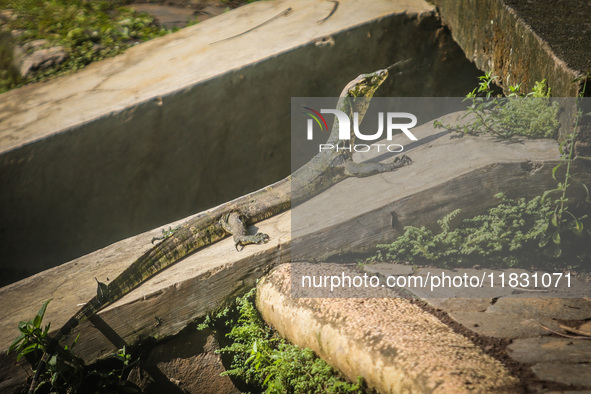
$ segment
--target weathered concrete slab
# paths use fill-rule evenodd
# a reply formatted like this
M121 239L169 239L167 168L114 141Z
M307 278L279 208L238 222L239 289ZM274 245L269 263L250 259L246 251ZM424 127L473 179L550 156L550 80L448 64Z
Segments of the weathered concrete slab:
M529 318L551 317L558 320L577 320L582 321L591 319L591 299L570 299L548 298L534 298L519 300L520 299L502 298L486 310L489 312L496 312L506 314L514 314Z
M448 313L453 319L477 334L489 337L509 339L524 338L528 338L532 336L539 336L551 334L540 325L541 324L552 329L558 329L558 324L550 318L539 318L535 319L522 316L519 314L507 314L488 312L455 311Z
M95 318L80 325L68 338L73 339L77 334L81 334L80 341L76 348L77 353L87 361L107 356L118 348L149 338L163 338L178 333L190 322L204 316L246 290L253 287L257 279L277 263L289 261L290 216L288 211L256 226L259 230L271 234L272 240L268 244L246 248L242 253L236 253L232 239L224 240L188 257L150 280L128 295L104 310ZM104 282L114 278L151 246L151 238L160 234L160 229L155 230L124 240L98 251L0 289L0 307L2 315L0 329L0 392L22 383L30 369L23 360L23 366L15 364L15 354L7 356L6 351L12 340L18 336L17 326L19 320L27 320L34 316L44 300L51 299L44 322L50 322L54 330L60 327L80 308L80 304L86 302L96 294L95 277Z
M473 312L482 311L521 315L527 318L545 317L551 315L554 319L569 320L585 320L591 317L589 313L590 303L584 299L591 296L591 289L586 275L571 274L568 280L556 281L554 287L535 287L533 280L528 287L512 286L503 282L498 278L513 275L548 275L544 271L509 268L505 269L475 268L456 268L416 267L392 263L364 265L364 271L375 273L385 278L389 276L411 276L420 279L419 285L410 280L402 282L399 286L437 308L441 307L450 312ZM467 277L463 285L455 286L442 285L438 282L428 281L433 276L442 277ZM475 310L465 310L464 306L468 307ZM471 280L473 285L465 285Z
M292 298L290 265L281 265L257 284L257 306L265 320L283 336L299 346L310 348L330 364L337 368L353 381L361 375L371 387L382 393L419 392L453 393L466 392L519 392L519 381L510 375L500 362L485 354L464 336L457 334L435 317L402 298L388 298L387 291L377 291L368 296L381 298ZM312 275L323 275L325 265L308 264L306 270ZM354 271L338 268L354 276ZM358 297L358 293L349 296Z
M262 231L268 231L276 242L262 247L247 248L242 254L235 254L228 240L196 254L169 269L103 312L100 317L118 336L117 344L129 343L148 336L160 337L176 333L189 321L208 312L232 294L246 287L241 281L252 283L271 262L287 258L285 250L289 244L289 218L285 215L270 220L269 225L260 225ZM387 208L387 216L391 217L388 204L408 198L421 190L431 197L422 204L415 204L404 210L398 210L402 223L407 223L404 218L423 212L437 202L437 214L431 217L435 218L456 208L451 202L458 198L455 193L449 194L449 187L438 188L437 184L448 182L459 175L469 186L478 181L487 161L514 160L514 145L496 144L486 140L467 137L459 140L451 140L446 136L412 150L415 163L394 173L383 176L401 179L414 179L403 188L382 188L389 184L380 176L343 182L335 187L344 187L342 194L363 201L366 197L359 190L359 183L369 190L377 188L376 192L383 197L371 206L365 206L357 213L373 223L384 215L376 208ZM18 321L32 316L44 299L55 298L46 317L57 328L78 309L76 305L91 298L95 291L94 276L104 281L117 275L149 246L149 241L159 230L154 231L123 241L67 264L1 289L1 302L6 315L1 320L2 343L7 346L15 335ZM76 349L88 359L94 359L114 348L109 339L86 323L79 328L86 338ZM555 143L534 140L534 149L522 149L519 160L540 160L554 155ZM475 152L473 156L467 155L464 160L451 163L449 167L435 166L432 160L445 156L449 149L456 149L462 144L466 152ZM538 177L536 185L543 185L542 170L530 175L529 164L521 176L534 175ZM427 125L416 132L420 138L434 131ZM397 235L387 221L386 241ZM365 238L365 246L375 245L379 240ZM153 327L157 317L165 321L157 330ZM138 302L142 303L142 314L132 314L139 306ZM219 292L209 293L214 285L219 285ZM420 176L423 171L429 172L428 179ZM484 152L494 152L500 150L488 157ZM472 182L469 173L477 177ZM131 322L127 317L131 315L135 316ZM486 201L484 198L469 201ZM334 218L328 225L336 224ZM522 164L515 163L519 170ZM510 153L502 154L506 148ZM352 204L359 208L363 204ZM489 176L492 171L484 171ZM530 181L522 184L535 184ZM355 215L346 217L351 220ZM178 305L178 309L169 306Z
M331 255L362 252L376 245L390 242L402 233L404 226L410 225L418 227L425 226L435 230L439 229L436 221L456 209L463 209L458 219L475 216L500 202L493 196L503 190L510 197L524 197L531 198L555 187L556 182L550 175L559 157L556 141L549 140L525 140L501 141L488 137L463 137L433 128L430 122L412 130L419 141L410 145L402 134L391 141L405 146L405 153L413 159L413 165L392 172L359 179L347 179L334 186L328 191L295 208L293 230L294 246L293 251L295 260L310 258L321 260ZM363 160L391 160L393 156L374 152L360 155ZM454 113L442 117L444 124L456 124L461 121L461 113ZM591 176L587 173L580 173L586 179Z
M508 348L512 358L520 362L530 364L537 363L562 361L568 363L591 363L591 341L585 340L576 341L568 338L528 338L514 341Z
M517 13L502 0L481 1L477 0L430 0L438 7L442 20L449 28L454 38L462 48L467 58L474 62L479 69L490 72L499 79L495 80L503 89L506 94L510 93L509 86L520 85L524 92L531 91L536 81L546 79L553 97L577 97L583 90L583 79L575 83L574 80L584 75L588 70L583 69L577 70L570 67L554 51ZM558 139L563 139L570 133L571 121L576 110L573 106L560 113L560 123L566 127L561 129ZM583 32L580 37L569 37L572 42L585 41ZM582 137L586 142L590 137ZM589 95L589 88L584 95ZM549 14L544 18L552 18Z
M157 23L170 29L175 27L180 28L185 27L191 19L195 17L196 12L194 9L183 7L178 7L167 5L143 3L133 3L128 5L128 7L132 8L136 11L151 14ZM220 5L221 9L219 13L223 13L223 9Z
M591 364L571 364L565 363L561 364L551 363L541 363L531 367L535 374L543 380L557 382L569 386L575 386L583 389L587 389L591 388Z
M140 359L139 365L134 367L130 374L128 380L138 385L144 393L168 393L179 392L195 394L210 394L214 393L235 394L242 393L235 386L228 375L220 375L227 370L223 365L221 355L215 352L221 348L214 332L208 329L204 331L194 330L160 343L147 354Z
M379 91L384 96L461 96L470 90L479 71L465 59L459 48L438 22L433 6L421 0L341 0L337 11L325 23L317 23L331 12L333 2L322 0L260 1L167 36L133 47L120 56L91 65L79 73L40 84L35 84L0 95L0 234L3 240L0 246L2 277L20 278L67 261L133 235L189 215L281 179L289 173L290 97L335 96L356 75L382 68L401 59L413 58L413 65L402 77L392 78ZM240 35L288 9L292 12L245 34Z
M466 332L473 332L483 337L512 341L507 348L507 359L522 364L521 371L526 371L531 367L532 374L525 374L524 384L527 392L536 392L546 390L583 393L591 384L590 376L588 372L591 342L588 340L591 333L589 323L591 303L590 298L579 298L581 294L589 294L588 275L582 275L571 283L572 288L548 291L543 289L513 288L509 286L504 289L497 288L494 298L483 298L491 295L486 283L483 288L475 289L456 288L449 291L450 298L433 298L433 294L427 291L410 287L405 289L410 294L419 298L461 325ZM363 271L383 276L390 275L409 275L406 265L381 263L364 266ZM473 273L482 272L482 270L458 269L453 273L460 275L464 272ZM508 269L503 271L507 274L523 270ZM431 269L430 272L435 275L443 270ZM417 275L420 269L414 269L411 275ZM491 269L487 272L499 272ZM451 271L446 270L450 276ZM565 320L569 326L564 325Z
M548 161L554 161L556 145L553 141L533 141L520 143L519 160L515 159L516 144L499 144L484 138L450 138L448 134L440 136L410 150L415 163L390 174L342 182L334 187L340 189L338 195L346 195L353 215L339 217L351 232L359 231L359 218L383 226L384 233L379 240L372 237L356 237L355 247L370 247L381 241L392 241L398 234L391 224L392 205L398 214L400 225L428 223L456 208L458 203L468 206L452 188L456 187L467 194L471 188L485 190L469 201L473 210L484 210L490 196L508 184L491 181L491 190L480 184L484 176L493 180L508 177L522 186L520 193L533 193L545 187L546 177L550 178ZM81 334L81 339L76 349L85 360L92 360L110 353L117 348L149 337L162 338L177 333L189 323L203 316L250 286L274 264L291 261L291 211L257 224L256 228L271 235L271 242L265 245L247 247L243 252L237 253L231 240L227 239L196 253L148 281L133 292L100 313L93 321L82 324L72 335ZM0 350L6 349L17 334L18 321L28 319L34 315L44 300L54 298L45 316L55 330L75 313L80 304L90 299L96 292L95 276L104 283L114 278L151 246L150 240L161 232L159 228L115 244L60 266L0 289ZM4 352L0 352L0 371L1 387L9 386L22 377L26 370L13 364ZM298 237L323 237L322 221L314 217L314 225ZM436 163L458 150L464 152L463 160L451 161L445 166ZM372 189L380 197L369 206L362 206L367 196L359 190ZM438 135L429 124L417 129L417 136ZM349 247L346 236L341 242L341 248ZM383 187L402 181L403 187ZM412 198L421 204L400 203ZM435 212L428 216L417 219L422 212ZM333 217L326 226L339 225ZM504 171L512 167L518 175Z
M591 336L591 321L583 324L579 327L579 330L585 333L590 336Z

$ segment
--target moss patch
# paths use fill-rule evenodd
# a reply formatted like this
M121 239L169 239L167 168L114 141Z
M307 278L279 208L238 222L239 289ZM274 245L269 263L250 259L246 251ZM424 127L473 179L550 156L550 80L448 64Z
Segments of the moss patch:
M138 13L124 6L124 1L51 0L40 2L36 0L0 0L0 10L2 10L2 34L0 41L0 93L26 83L45 79L50 76L67 73L83 68L91 62L116 55L133 45L166 34L171 31L156 24L152 16L144 13ZM25 78L20 77L13 63L13 44L25 48L26 44L38 40L47 40L44 46L63 47L69 57L64 63L35 73ZM26 48L21 55L28 55Z

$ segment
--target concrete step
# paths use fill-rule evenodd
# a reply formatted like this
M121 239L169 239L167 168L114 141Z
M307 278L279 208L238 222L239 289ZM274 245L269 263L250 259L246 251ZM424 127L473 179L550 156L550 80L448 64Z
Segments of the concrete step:
M432 6L421 0L340 1L337 11L323 23L318 23L332 11L333 2L321 0L289 0L256 2L169 35L133 47L120 56L96 63L75 74L0 94L0 237L0 255L4 256L0 284L6 284L93 251L117 241L205 209L281 179L290 172L290 97L335 97L346 83L361 73L377 70L402 59L413 58L413 66L400 78L392 78L379 92L386 96L461 96L470 90L478 73L439 23ZM290 14L273 19L289 8Z
M487 174L491 185L504 188L506 183L493 181L508 178L528 186L522 189L524 193L539 193L552 183L551 168L556 159L556 142L548 140L524 141L520 144L495 143L488 138L465 137L459 139L437 130L430 123L412 130L420 137L430 142L408 149L415 163L394 172L366 178L345 180L324 194L349 196L347 202L353 209L328 221L319 220L322 216L314 215L314 226L292 234L292 210L256 224L257 230L270 234L271 240L268 244L249 246L237 254L231 239L226 239L189 256L148 281L137 289L103 311L95 318L80 325L71 335L82 334L76 350L88 362L109 354L123 345L131 345L148 338L162 338L173 335L250 287L273 266L292 261L292 236L296 245L308 240L323 240L327 233L325 229L339 225L353 235L343 238L336 246L337 250L349 247L364 248L375 246L376 242L391 242L397 235L397 230L391 226L392 210L398 212L401 225L428 223L468 203L461 196L464 189L456 187L457 193L451 193L459 179L467 186L476 184ZM160 234L161 227L128 239L0 289L0 349L6 349L18 334L16 327L19 321L31 318L46 299L53 298L45 317L55 330L59 327L96 293L95 277L107 284L150 247L152 238ZM14 357L0 351L0 387L10 387L23 379L27 369L14 363ZM434 165L432 161L458 151L475 153L450 165ZM359 219L382 229L380 238L360 236L356 233L367 227ZM491 200L467 194L471 209L484 209ZM314 209L324 198L322 194L298 207ZM379 197L371 204L363 204L368 198L359 190L372 191ZM494 193L493 188L471 188L485 196ZM422 214L429 204L437 208L435 214L428 216ZM394 182L406 184L404 188L383 187ZM404 202L419 197L423 204L409 204ZM392 158L382 157L385 162Z

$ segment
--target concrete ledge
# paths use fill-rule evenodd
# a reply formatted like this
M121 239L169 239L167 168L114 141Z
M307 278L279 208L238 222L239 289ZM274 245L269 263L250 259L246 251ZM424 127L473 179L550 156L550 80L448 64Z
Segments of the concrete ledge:
M364 252L378 244L388 243L404 232L404 226L425 226L433 230L438 230L437 220L457 209L463 210L456 219L475 216L500 202L493 196L501 191L511 198L520 197L532 198L554 188L556 183L551 174L553 168L559 160L558 144L552 140L522 140L500 141L488 136L477 137L465 136L434 129L430 122L412 129L419 141L410 145L402 134L391 141L405 146L405 153L413 159L413 164L393 172L357 179L349 178L333 186L330 190L315 197L293 209L292 235L293 239L292 256L294 261L309 260L323 261L330 256ZM387 154L374 152L359 155L359 161L367 160L380 161L390 158ZM443 124L461 124L463 112L449 114L441 118ZM580 170L581 176L588 182L590 175Z
M81 324L66 340L72 340L76 335L82 334L75 352L87 362L110 355L117 349L150 338L161 339L178 333L191 322L203 317L254 286L257 280L275 264L288 262L290 257L290 213L286 212L257 225L259 230L271 234L272 240L268 244L246 248L240 253L236 252L230 237L184 259L150 280L117 302L103 310L94 318ZM2 316L0 323L0 391L7 391L22 383L31 370L24 360L17 365L14 352L7 356L6 351L12 340L18 336L17 326L19 320L27 320L35 314L44 300L51 299L44 322L50 322L54 331L62 325L80 308L80 304L86 302L96 294L95 277L104 282L114 278L149 248L152 237L160 235L160 229L156 229L120 242L22 281L0 288L0 308Z
M382 298L292 298L290 265L281 265L274 270L257 285L257 306L265 320L292 343L309 348L353 381L359 376L363 377L370 387L381 393L433 392L440 393L481 392L519 392L519 381L510 375L500 362L488 356L466 338L454 332L435 317L403 298L386 298L393 296L385 291L378 291L368 296ZM312 275L326 274L325 265L308 264L304 270ZM354 271L339 267L346 274L355 275ZM350 294L349 297L356 297L360 294Z
M484 138L466 137L458 139L445 134L433 139L439 132L427 124L412 131L426 144L407 148L415 163L389 174L343 181L330 190L299 206L309 214L310 227L292 234L292 210L257 224L257 229L270 235L272 241L267 244L250 246L237 254L231 239L224 240L200 251L177 263L103 311L94 319L81 325L72 335L82 334L76 350L87 361L95 360L126 344L134 344L147 338L161 338L176 334L188 324L212 311L249 287L273 265L290 261L292 256L292 236L300 246L303 241L317 242L319 252L331 241L337 251L355 251L393 240L398 234L396 226L392 226L392 211L397 213L400 225L431 225L442 216L460 207L471 206L470 212L485 209L497 187L521 186L513 194L538 193L553 182L550 172L557 153L555 141L527 141L520 144L503 144ZM128 239L0 289L0 388L10 387L22 381L28 370L14 363L14 355L7 356L5 351L17 334L18 321L31 318L46 299L53 298L45 318L56 330L79 309L79 304L87 301L96 294L95 278L108 283L151 246L150 240L161 233L159 228ZM348 214L328 217L318 209L318 200L327 200L335 209L334 195L347 197ZM440 162L458 150L465 152L463 159L442 166ZM369 223L379 236L366 236ZM342 228L332 239L327 228ZM365 204L368 192L374 195L371 204ZM487 178L488 187L474 187ZM464 189L479 190L480 195L466 193ZM497 182L503 179L514 183ZM395 183L405 187L391 187ZM391 157L378 158L391 161Z
M468 59L475 62L477 67L499 77L498 81L507 94L509 85L521 84L526 91L530 91L536 82L546 78L554 97L577 97L582 86L571 82L582 73L568 67L564 61L557 57L548 44L543 40L509 7L501 0L482 1L476 0L431 0L437 5L444 23L449 26L453 36L465 52Z
M44 83L28 86L0 95L0 211L0 253L4 258L0 284L5 284L91 252L109 244L210 207L281 179L290 172L290 97L336 96L345 84L362 72L374 71L402 59L413 58L413 67L381 88L380 95L407 96L462 95L471 88L478 73L439 23L432 6L421 0L342 0L336 13L322 24L316 23L330 13L333 3L323 0L288 0L257 2L164 37L134 47L118 57L99 62L78 73ZM214 42L240 34L281 13L290 6L293 12L246 34L210 45Z

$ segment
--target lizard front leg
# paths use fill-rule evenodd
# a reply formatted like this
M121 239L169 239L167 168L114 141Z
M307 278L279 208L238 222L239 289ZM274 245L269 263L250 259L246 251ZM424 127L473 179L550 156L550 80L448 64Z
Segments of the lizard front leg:
M346 159L343 165L345 169L345 175L353 177L366 177L380 173L393 171L401 167L413 163L409 156L404 155L400 157L396 157L391 163L377 163L371 162L355 163L350 159Z
M220 219L220 223L225 231L233 235L236 249L239 251L243 249L244 245L251 244L256 244L267 243L269 240L269 236L264 233L257 233L253 235L249 235L245 222L245 217L236 211L223 215Z

